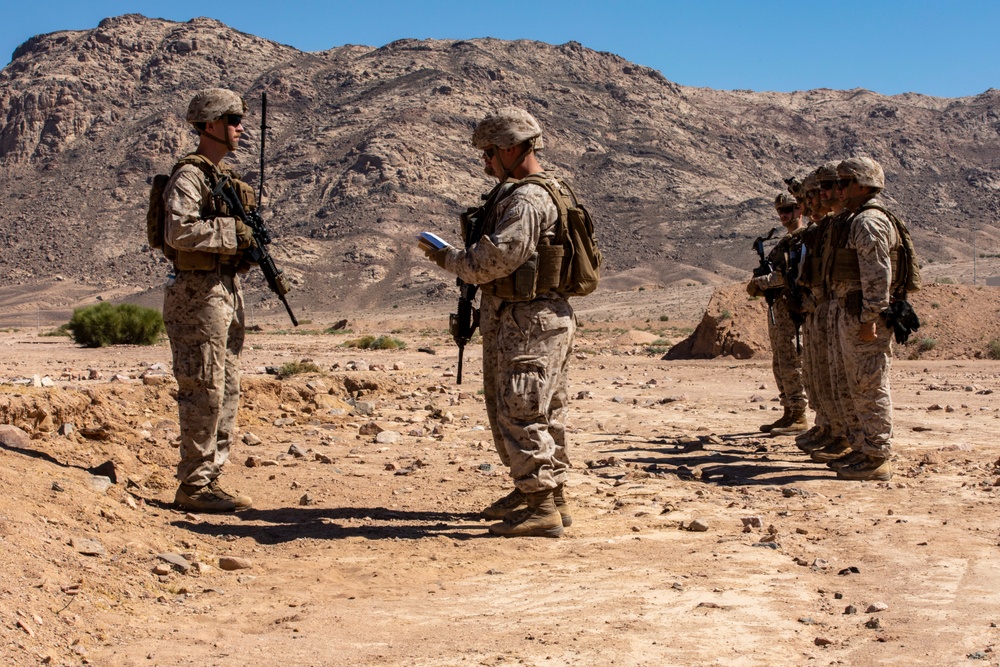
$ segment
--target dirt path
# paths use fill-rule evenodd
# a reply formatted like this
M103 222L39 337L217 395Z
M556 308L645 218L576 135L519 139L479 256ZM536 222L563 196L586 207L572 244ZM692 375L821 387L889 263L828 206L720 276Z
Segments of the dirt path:
M1000 387L1000 361L902 361L894 365L897 441L896 477L889 483L841 483L826 467L808 462L788 438L765 438L756 427L776 417L769 361L664 362L613 341L617 331L584 330L589 352L574 360L571 393L588 392L572 404L574 473L570 477L574 522L561 540L490 538L476 512L510 487L491 445L481 398L478 347L469 348L466 385L453 386L454 351L440 332L408 333L406 352L362 352L336 347L329 336L254 336L248 353L243 429L261 437L261 445L237 447L224 479L255 498L255 508L232 516L186 515L170 509L176 419L168 385L107 381L115 373L138 375L149 364L169 361L166 347L81 351L66 342L2 334L0 377L48 373L58 381L52 390L0 384L0 406L29 426L27 406L47 406L50 417L100 415L106 440L51 433L0 451L0 663L7 665L197 666L346 665L998 665L1000 515L997 511L995 433L1000 415L993 393ZM325 371L280 382L254 370L306 357ZM349 381L363 387L372 415L351 415L342 407ZM164 552L186 555L196 565L188 574L152 572ZM120 482L101 492L86 469L111 459ZM358 431L371 421L401 437L382 444ZM245 557L252 567L230 572L218 568L220 556ZM78 554L82 537L100 542L104 556ZM368 371L345 370L359 358L376 367ZM684 529L696 518L708 525L703 533ZM98 368L103 380L71 379ZM286 453L293 444L307 453L299 459ZM244 466L249 456L274 465ZM415 351L426 345L439 350L434 356ZM743 519L760 524L744 532Z

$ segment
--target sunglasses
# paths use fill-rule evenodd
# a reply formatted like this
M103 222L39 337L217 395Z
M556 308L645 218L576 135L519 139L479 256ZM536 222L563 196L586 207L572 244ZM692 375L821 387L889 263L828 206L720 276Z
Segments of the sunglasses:
M242 115L234 114L227 114L225 117L227 125L234 127L238 127L242 123L243 117Z
M488 159L492 159L496 154L496 146L491 146L485 149L484 149L483 153Z
M777 208L778 215L786 215L791 214L795 211L796 207L794 206L785 206Z
M821 181L819 184L819 190L830 190L834 189L837 185L837 181Z
M847 179L839 179L836 183L836 187L840 189L845 189L855 180L849 178Z

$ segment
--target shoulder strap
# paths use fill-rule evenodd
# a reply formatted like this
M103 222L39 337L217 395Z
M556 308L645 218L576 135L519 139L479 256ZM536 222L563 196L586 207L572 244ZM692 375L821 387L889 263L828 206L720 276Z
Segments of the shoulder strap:
M535 184L545 189L553 200L557 208L558 214L555 238L556 244L564 244L568 235L566 222L568 205L559 189L560 185L564 185L570 192L573 198L573 205L576 206L576 196L568 186L553 178L544 176L544 171L519 180L514 187L518 187L529 184Z
M215 164L206 157L197 153L191 153L177 161L171 171L172 176L182 165L192 165L198 167L205 175L209 182L211 189L215 187L219 179L220 170L224 174L223 168L217 168Z

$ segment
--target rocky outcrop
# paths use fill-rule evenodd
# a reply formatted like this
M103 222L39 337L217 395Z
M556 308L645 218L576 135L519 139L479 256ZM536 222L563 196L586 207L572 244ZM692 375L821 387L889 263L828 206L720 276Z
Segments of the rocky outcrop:
M744 286L737 284L718 288L711 298L701 321L692 334L669 349L662 359L708 359L724 356L730 356L737 359L749 359L762 354L766 356L770 353L770 348L767 330L767 314L766 305L762 299L747 297Z

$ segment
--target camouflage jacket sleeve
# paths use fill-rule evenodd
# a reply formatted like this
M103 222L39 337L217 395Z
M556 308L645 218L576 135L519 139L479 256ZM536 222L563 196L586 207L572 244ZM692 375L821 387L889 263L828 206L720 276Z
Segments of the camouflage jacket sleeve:
M864 210L856 216L852 222L848 245L856 251L858 256L863 303L860 319L863 323L876 321L881 313L889 307L892 272L890 252L899 246L898 235L892 222L882 212L875 210Z
M177 250L207 252L231 256L237 252L236 219L231 217L202 218L203 205L211 195L211 191L202 171L197 166L184 164L174 173L165 191L165 242Z
M497 221L492 232L484 235L480 240L468 249L451 249L445 261L445 268L467 283L482 285L510 275L534 254L542 233L552 234L558 212L550 195L540 185L528 184L518 188L508 197L498 202L494 214Z

